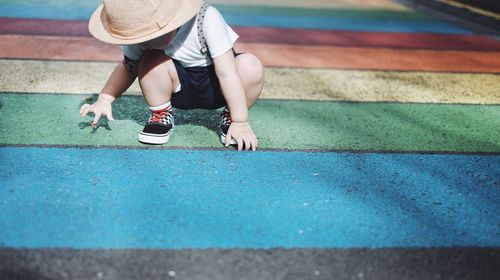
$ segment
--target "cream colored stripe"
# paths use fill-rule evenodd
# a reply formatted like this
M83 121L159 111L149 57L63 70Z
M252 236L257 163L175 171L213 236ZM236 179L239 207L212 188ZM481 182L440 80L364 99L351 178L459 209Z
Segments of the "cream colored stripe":
M262 98L277 99L332 100L371 102L391 101L398 102L441 103L496 104L500 104L500 74L475 74L375 71L341 70L326 69L266 68L266 81ZM79 93L86 94L99 92L114 67L114 63L14 60L0 60L0 92L64 93ZM136 82L126 94L140 94L139 86Z

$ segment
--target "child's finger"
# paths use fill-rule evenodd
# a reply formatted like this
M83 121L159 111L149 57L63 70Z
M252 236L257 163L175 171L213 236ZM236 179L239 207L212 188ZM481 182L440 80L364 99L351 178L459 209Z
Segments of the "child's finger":
M232 136L229 132L226 134L225 143L225 147L229 147L229 146L232 141Z
M255 151L257 147L257 143L256 138L255 136L252 136L250 140L251 145L251 149L254 151Z
M254 151L256 150L259 144L258 145L258 140L256 136L254 134L253 139L253 143Z
M247 151L251 149L252 148L252 144L251 139L247 138L243 140L244 148Z
M110 112L106 114L106 117L109 119L107 120L114 121L114 119L112 113L113 112Z
M101 112L95 112L95 117L92 123L93 126L96 127L99 119L100 119L101 115Z
M243 148L244 141L242 141L244 140L240 137L236 139L238 148L238 151L241 151Z
M90 105L89 104L85 104L81 106L80 113L81 117L85 117L88 113L90 109Z

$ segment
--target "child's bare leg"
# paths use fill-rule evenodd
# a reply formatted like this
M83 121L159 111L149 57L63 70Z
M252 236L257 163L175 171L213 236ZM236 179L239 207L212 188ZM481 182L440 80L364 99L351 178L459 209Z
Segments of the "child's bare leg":
M151 50L146 52L142 57L139 64L139 81L144 98L151 112L150 118L142 131L138 136L138 140L143 143L152 144L163 144L168 142L174 127L174 123L172 107L170 101L172 95L172 91L178 86L179 82L178 76L173 61L169 57L164 55L162 51Z
M172 92L179 86L179 79L173 61L160 50L152 50L145 52L140 61L138 77L141 89L146 103L151 107L159 106L167 103L171 98Z
M255 56L249 53L245 53L239 55L235 58L237 69L245 90L248 109L252 106L260 96L263 87L264 79L264 73L262 64L259 59Z

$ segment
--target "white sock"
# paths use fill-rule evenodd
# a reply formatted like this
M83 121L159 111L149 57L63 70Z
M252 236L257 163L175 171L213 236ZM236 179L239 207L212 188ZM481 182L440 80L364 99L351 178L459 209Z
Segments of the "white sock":
M171 103L169 100L167 103L157 106L148 106L149 110L154 111L159 111L170 110L171 108Z

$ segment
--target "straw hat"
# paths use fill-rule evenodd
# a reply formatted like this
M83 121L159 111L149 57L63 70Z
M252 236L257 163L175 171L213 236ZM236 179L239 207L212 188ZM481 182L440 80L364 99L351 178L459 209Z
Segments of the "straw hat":
M161 36L176 29L195 16L201 6L202 0L103 0L103 4L98 7L91 17L89 23L89 30L92 35L98 39L106 43L123 45L141 43Z

